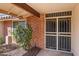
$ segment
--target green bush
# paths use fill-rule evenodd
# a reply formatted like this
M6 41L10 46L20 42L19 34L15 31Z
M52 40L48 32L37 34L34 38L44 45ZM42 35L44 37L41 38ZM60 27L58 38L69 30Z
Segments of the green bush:
M1 46L4 42L3 36L0 35L0 44Z
M16 41L19 45L25 49L29 49L30 48L29 44L30 46L30 42L32 38L32 29L30 25L27 26L27 28L22 27L21 25L17 25L16 30L13 31L13 34L16 39Z

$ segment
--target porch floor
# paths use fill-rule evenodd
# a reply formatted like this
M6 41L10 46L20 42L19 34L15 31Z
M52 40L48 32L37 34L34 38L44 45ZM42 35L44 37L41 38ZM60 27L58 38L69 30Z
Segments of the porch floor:
M47 50L42 50L36 55L39 56L73 56L73 54L72 53L64 52L57 51Z

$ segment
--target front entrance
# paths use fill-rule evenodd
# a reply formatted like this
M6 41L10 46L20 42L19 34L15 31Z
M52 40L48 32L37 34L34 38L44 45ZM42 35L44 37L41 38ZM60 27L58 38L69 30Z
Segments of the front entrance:
M46 21L46 48L51 49L59 50L66 51L71 51L71 17L53 17L55 18L51 17L53 18L47 18Z

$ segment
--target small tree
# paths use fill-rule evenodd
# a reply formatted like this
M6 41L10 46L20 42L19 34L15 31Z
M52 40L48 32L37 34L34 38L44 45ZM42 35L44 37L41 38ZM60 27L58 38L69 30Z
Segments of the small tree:
M21 26L22 25L17 25L16 29L13 31L13 34L16 39L16 41L19 45L25 49L29 49L30 47L30 45L32 37L32 29L30 25L28 23L28 26L26 28Z

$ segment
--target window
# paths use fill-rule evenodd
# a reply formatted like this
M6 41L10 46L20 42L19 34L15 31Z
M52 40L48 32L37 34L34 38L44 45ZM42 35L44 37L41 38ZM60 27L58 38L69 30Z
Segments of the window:
M46 48L55 49L56 49L56 36L46 36Z
M56 32L56 19L47 19L46 22L46 32Z
M18 22L20 26L21 24L22 27L26 27L26 22L24 21L20 21Z
M46 17L55 17L64 16L68 16L72 15L72 11L64 11L66 12L62 12L50 13L46 14Z
M46 48L55 49L56 49L56 32L57 30L56 31L57 27L56 29L57 25L56 19L46 19ZM51 35L52 35L52 36L51 37Z
M17 20L16 22L13 22L13 28L17 28L16 27L18 24Z
M46 34L45 32L46 36L46 48L51 49L59 50L66 51L71 51L71 19L72 11L64 11L66 12L62 12L50 13L46 14ZM60 16L61 16L61 17L60 18ZM63 18L63 16L64 16L64 17ZM65 18L65 16L66 16L66 17Z
M71 32L71 18L69 17L65 18L58 18L58 31L61 32Z
M58 39L58 49L61 50L66 51L70 51L71 49L70 45L71 47L71 37L63 36L59 36Z
M26 26L26 22L24 21L13 21L13 28L16 28L17 25L20 25L25 28Z

